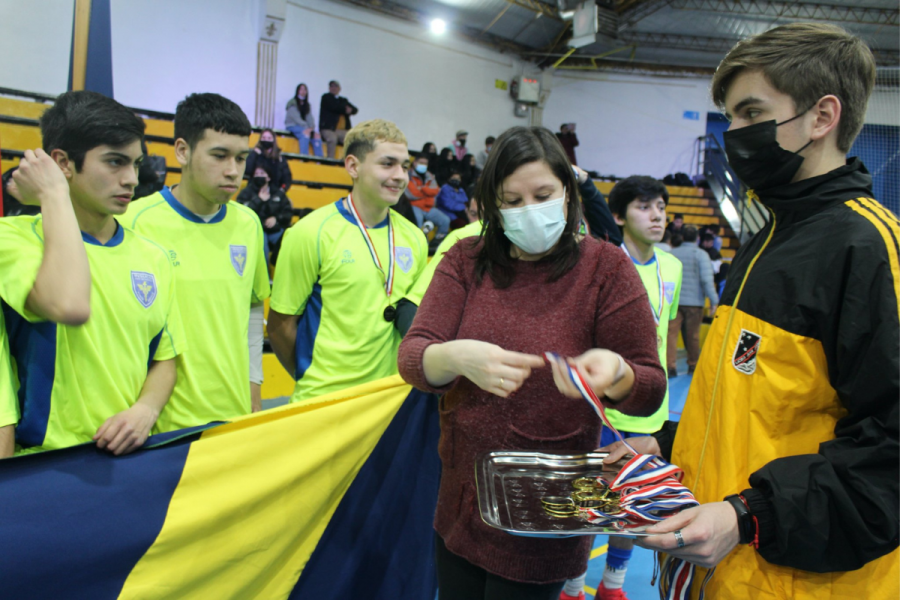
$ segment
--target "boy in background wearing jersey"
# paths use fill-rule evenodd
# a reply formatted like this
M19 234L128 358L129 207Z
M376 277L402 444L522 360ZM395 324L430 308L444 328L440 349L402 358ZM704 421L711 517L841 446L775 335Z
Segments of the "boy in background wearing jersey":
M13 176L20 201L26 205L40 205L43 216L41 220L44 238L43 253L37 272L23 273L10 254L0 254L0 286L33 276L33 284L26 297L25 306L31 312L47 320L74 326L86 323L90 313L90 274L87 256L69 196L68 184L64 175L53 159L41 149L26 152ZM15 447L15 427L19 417L18 401L13 382L5 320L0 314L0 458L13 456ZM9 229L4 226L0 228L0 236L6 235ZM18 237L18 230L12 229L13 241ZM6 296L6 289L0 289L0 296ZM9 224L9 217L0 223Z
M666 252L653 246L663 238L666 222L666 208L669 196L665 184L651 177L631 176L617 183L610 193L608 204L616 223L621 227L623 235L622 249L631 258L645 287L657 327L657 343L661 364L665 364L668 324L677 314L682 276L682 267L678 259ZM599 600L627 600L623 587L627 566L633 552L633 539L610 535L605 572L595 597ZM647 436L661 429L668 418L668 389L658 412L649 417L635 417L626 415L613 409L607 409L607 416L615 428L626 437ZM585 575L569 581L560 596L561 600L585 597L583 591ZM604 426L599 444L604 447L616 441L613 432Z
M260 409L259 388L262 381L263 301L270 293L262 227L256 214L242 204L230 201L238 189L249 153L250 122L237 104L215 93L192 94L177 105L174 123L174 152L183 172L180 184L132 203L123 222L164 247L170 255L178 283L178 296L187 335L193 349L179 362L178 379L170 401L157 424L158 431L165 432L241 416Z
M292 402L304 401L317 396L397 374L397 353L401 336L395 325L398 301L406 296L427 263L427 242L421 230L389 208L397 204L408 183L410 160L405 135L391 122L372 119L353 128L345 138L345 167L354 182L348 197L314 211L286 232L275 274L268 326L270 341L281 363L296 380Z
M125 213L138 180L137 172L142 156L143 121L121 104L94 92L81 91L62 94L40 119L44 147L68 181L68 191L90 267L90 321L77 327L38 307L32 300L45 249L46 215L10 218L0 222L0 253L25 276L5 281L0 290L18 382L21 418L16 429L17 450L22 453L60 448L96 440L97 446L118 455L133 451L144 443L173 389L176 374L175 357L181 353L182 334L175 296L172 268L164 249L119 225L113 216ZM48 173L48 182L39 185L42 194L62 194Z

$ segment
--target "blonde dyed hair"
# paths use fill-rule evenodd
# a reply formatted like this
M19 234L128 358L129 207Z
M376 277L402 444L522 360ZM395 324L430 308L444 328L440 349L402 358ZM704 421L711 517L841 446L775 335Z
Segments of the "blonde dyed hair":
M724 111L726 94L735 76L746 70L761 72L775 89L792 97L797 110L806 110L824 96L833 94L840 100L842 109L838 130L837 146L843 153L848 152L864 123L867 103L875 84L876 68L874 56L864 42L838 26L816 23L793 23L774 28L766 32L743 40L734 46L718 66L712 81L712 97L717 106Z
M347 134L344 141L344 156L353 155L363 162L367 154L374 150L376 143L381 142L399 143L408 146L407 139L400 129L393 122L381 119L373 119L359 124L352 128Z

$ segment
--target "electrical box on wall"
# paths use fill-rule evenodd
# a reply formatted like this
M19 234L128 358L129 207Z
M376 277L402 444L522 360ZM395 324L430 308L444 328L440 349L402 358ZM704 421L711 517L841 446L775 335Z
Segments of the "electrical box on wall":
M513 97L518 102L528 104L538 104L540 99L540 82L536 77L521 76L514 79L514 87L515 93Z

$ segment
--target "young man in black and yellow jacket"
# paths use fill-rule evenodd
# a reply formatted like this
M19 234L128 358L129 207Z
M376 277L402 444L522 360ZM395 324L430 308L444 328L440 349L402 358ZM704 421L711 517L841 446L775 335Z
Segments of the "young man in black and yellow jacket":
M644 441L639 451L662 453L685 470L685 482L702 504L654 526L640 544L716 570L706 588L707 597L735 599L897 598L900 594L900 552L898 548L900 481L900 320L898 302L900 223L872 197L871 178L859 159L845 157L861 127L875 79L874 57L861 41L835 26L797 23L780 27L738 43L720 64L712 82L713 99L732 120L724 144L732 169L770 212L769 223L741 248L734 260L715 321L709 333L672 446L673 426ZM615 447L611 461L624 453Z

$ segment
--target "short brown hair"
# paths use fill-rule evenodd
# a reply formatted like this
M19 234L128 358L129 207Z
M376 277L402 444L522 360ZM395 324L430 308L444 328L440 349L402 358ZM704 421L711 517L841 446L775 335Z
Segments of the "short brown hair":
M400 143L408 146L406 137L393 122L381 119L375 119L359 123L347 133L344 141L345 151L345 156L353 155L363 162L367 154L373 151L377 142L383 142Z
M764 33L741 41L733 47L719 65L712 80L712 98L720 109L724 108L726 93L735 76L745 70L760 70L774 88L790 96L798 110L807 109L825 95L834 95L840 100L842 109L838 130L837 146L843 152L847 153L863 125L868 99L875 84L876 68L873 54L863 41L837 26L827 24L794 23L774 28Z

